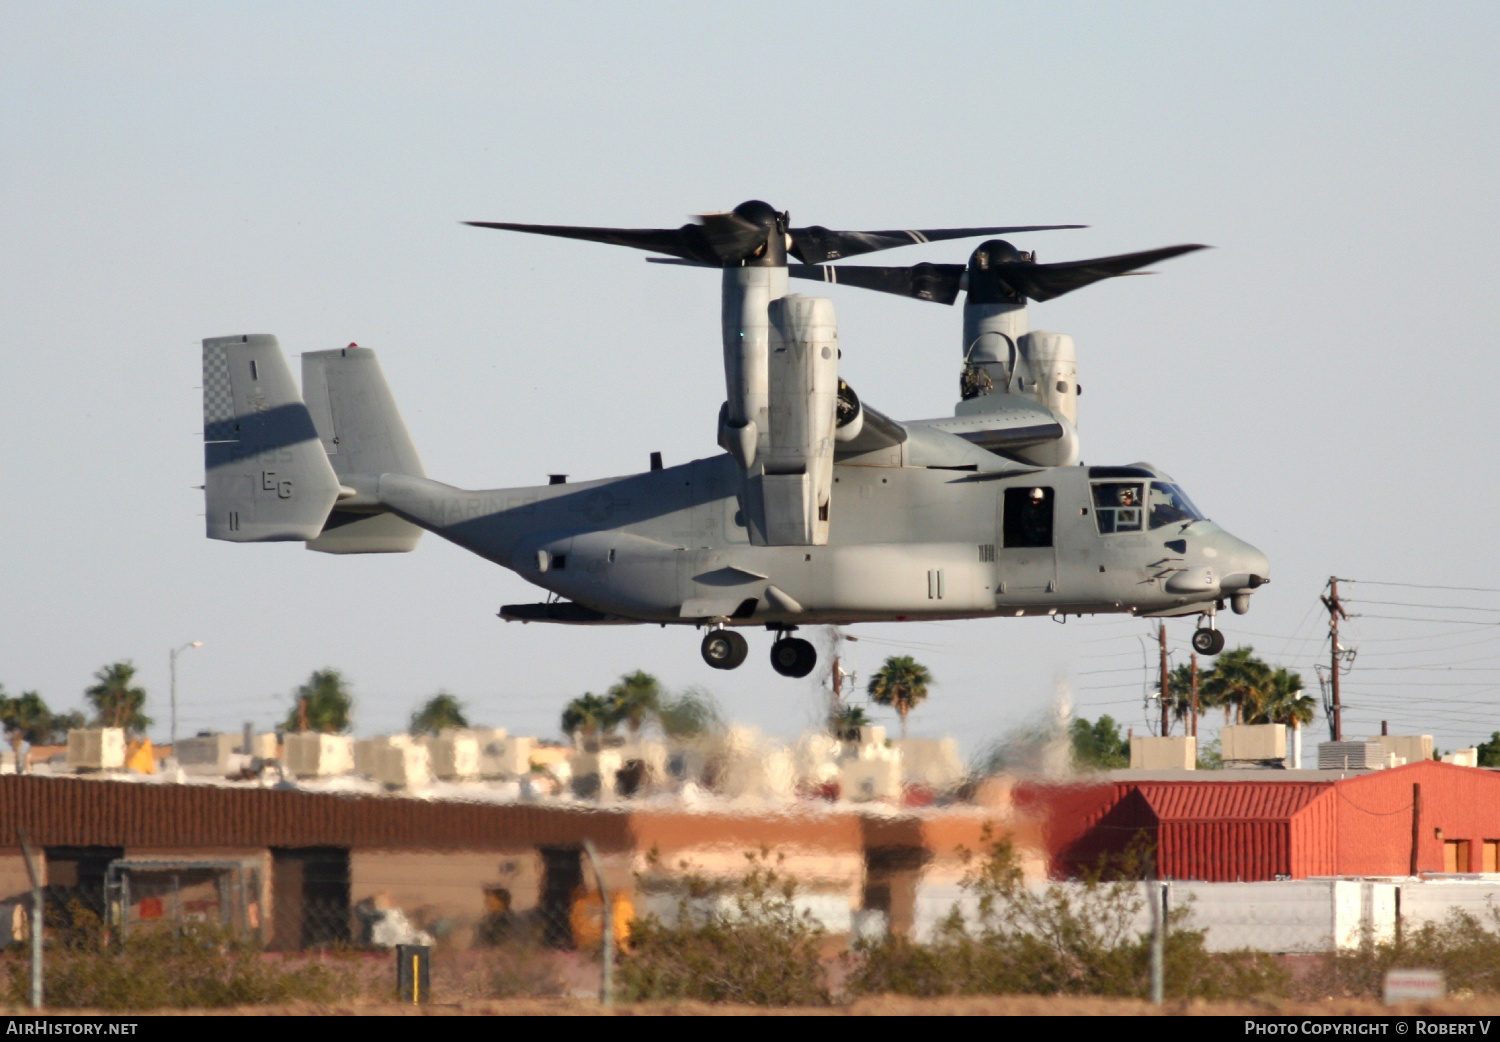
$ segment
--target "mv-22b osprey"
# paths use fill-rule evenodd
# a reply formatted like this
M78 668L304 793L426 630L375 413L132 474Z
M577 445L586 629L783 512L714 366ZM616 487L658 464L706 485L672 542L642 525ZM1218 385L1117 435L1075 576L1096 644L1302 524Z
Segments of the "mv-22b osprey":
M1026 305L1199 248L1191 245L1077 262L1043 264L1001 239L983 242L964 265L922 264L906 268L827 265L828 261L915 243L1071 226L856 232L791 226L787 215L759 201L673 229L617 229L501 224L483 226L625 245L658 254L656 261L721 268L726 396L718 420L719 455L644 473L533 487L468 492L427 478L372 351L356 347L303 354L300 394L274 336L214 337L203 342L208 537L241 542L303 540L309 549L340 554L410 551L424 528L513 571L550 593L545 603L503 606L505 620L575 624L671 623L703 627L702 656L712 668L735 669L748 655L743 628L763 627L775 634L769 657L777 673L802 678L816 666L815 647L793 633L802 625L1096 613L1201 617L1193 646L1209 655L1223 648L1214 614L1228 603L1239 614L1270 574L1266 556L1205 518L1173 479L1152 465L1078 466L1076 357L1071 337L1028 329ZM965 292L960 400L952 417L899 422L861 400L840 375L841 354L831 300L788 293L788 277L822 279L949 304Z

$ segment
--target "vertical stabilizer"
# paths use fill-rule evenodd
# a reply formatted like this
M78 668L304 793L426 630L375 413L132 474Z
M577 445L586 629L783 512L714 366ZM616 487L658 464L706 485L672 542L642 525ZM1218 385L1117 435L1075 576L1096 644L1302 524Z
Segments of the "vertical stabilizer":
M207 534L210 538L244 542L305 540L317 537L339 493L339 483L318 438L309 412L299 394L276 338L269 335L245 335L206 339L202 342Z
M353 346L343 349L305 353L302 357L304 395L320 440L335 473L342 481L357 476L374 478L386 473L423 478L425 472L374 351ZM406 552L416 548L422 529L389 513L335 509L319 537L308 542L308 549L337 554Z

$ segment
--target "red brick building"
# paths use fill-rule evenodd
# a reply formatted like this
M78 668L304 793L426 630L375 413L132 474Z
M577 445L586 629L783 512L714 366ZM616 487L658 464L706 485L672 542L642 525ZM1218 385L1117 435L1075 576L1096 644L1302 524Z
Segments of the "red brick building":
M1122 853L1141 835L1154 847L1159 877L1216 881L1246 881L1338 875L1402 876L1423 872L1500 872L1500 772L1428 761L1386 770L1338 776L1333 772L1285 771L1161 772L1113 772L1097 782L1067 785L1025 784L1016 789L1017 809L1029 814L1041 828L1050 874L1071 877Z

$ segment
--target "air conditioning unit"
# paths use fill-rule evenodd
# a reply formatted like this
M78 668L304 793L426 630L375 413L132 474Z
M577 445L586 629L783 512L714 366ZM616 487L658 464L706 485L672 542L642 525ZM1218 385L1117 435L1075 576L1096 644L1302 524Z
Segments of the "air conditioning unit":
M395 734L355 740L353 751L355 773L371 778L376 778L380 772L380 758L386 749L396 747L405 747L414 744L414 740L408 734Z
M514 778L527 776L531 770L531 757L536 741L533 737L509 736L504 730L497 729L490 731L472 731L478 740L480 774L486 778Z
M394 788L414 788L430 784L432 777L430 754L425 744L411 742L404 744L390 743L377 751L375 779L385 785Z
M184 773L192 775L226 777L242 762L237 752L242 742L241 736L230 734L207 734L178 740L173 748L174 756Z
M1195 736L1133 736L1130 740L1130 768L1135 770L1196 769L1197 751Z
M429 754L432 774L443 780L477 780L481 772L480 740L472 734L464 731L445 731L436 738L429 737L422 740Z
M123 768L125 764L126 746L124 730L120 728L69 729L66 762L70 769L98 770Z
M1318 770L1378 770L1390 766L1390 755L1385 746L1377 741L1351 740L1319 743L1318 749Z
M353 743L351 736L327 734L315 732L285 734L283 742L283 766L297 777L318 777L344 774L354 770Z
M1221 757L1227 767L1233 764L1250 764L1285 760L1287 755L1286 726L1282 724L1260 724L1256 725L1226 725L1221 732Z
M901 792L901 766L899 758L887 759L846 759L840 765L840 794L846 800L858 801L899 799Z
M1383 735L1367 739L1368 742L1381 744L1387 752L1408 763L1433 759L1433 735Z

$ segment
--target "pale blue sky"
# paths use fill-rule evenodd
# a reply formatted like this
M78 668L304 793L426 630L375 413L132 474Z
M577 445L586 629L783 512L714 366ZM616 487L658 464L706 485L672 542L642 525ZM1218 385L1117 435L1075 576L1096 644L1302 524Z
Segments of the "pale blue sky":
M6 3L0 43L0 438L5 460L0 525L0 684L73 706L99 664L128 656L139 664L164 734L168 647L203 640L182 662L183 730L271 723L310 669L334 664L354 680L360 731L399 727L420 697L447 687L487 723L552 734L562 701L636 667L715 691L733 715L786 734L816 716L817 689L772 674L761 637L738 673L709 671L691 630L577 630L500 624L497 605L535 596L517 577L430 537L415 554L339 560L291 546L239 547L202 538L198 339L213 334L273 332L290 353L357 342L377 348L432 476L464 486L506 486L642 470L652 449L674 462L710 453L722 386L713 277L646 265L635 252L461 228L461 219L674 226L690 214L761 196L805 223L854 228L1080 221L1091 229L1022 237L1045 261L1197 241L1218 247L1033 309L1033 326L1073 333L1079 350L1085 460L1151 460L1176 475L1212 517L1269 553L1275 578L1228 634L1303 669L1318 652L1317 592L1327 576L1497 588L1495 425L1500 8L1486 4L79 4ZM865 626L853 663L866 674L898 648L918 654L940 681L915 730L958 733L972 750L1045 706L1058 674L1075 676L1081 706L1141 725L1139 621ZM1500 727L1500 630L1364 619L1348 729L1432 730L1450 748ZM902 417L950 413L959 355L959 311L834 287L847 375L867 400ZM964 259L968 242L893 251L888 263ZM1458 592L1355 588L1391 600L1453 604ZM1473 673L1359 670L1464 658Z

